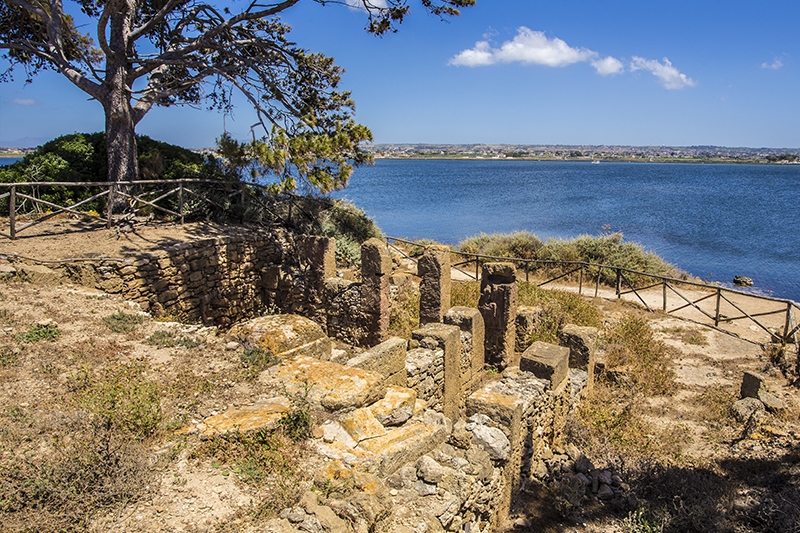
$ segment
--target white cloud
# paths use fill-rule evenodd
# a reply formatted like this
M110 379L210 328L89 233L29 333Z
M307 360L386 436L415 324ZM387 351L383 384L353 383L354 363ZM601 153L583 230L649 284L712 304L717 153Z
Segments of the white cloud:
M620 73L624 71L624 67L623 63L614 57L609 56L604 58L592 60L591 64L596 70L598 74L605 76Z
M485 66L500 63L512 63L535 64L556 67L566 66L574 63L589 61L597 57L598 53L585 48L572 48L564 41L557 38L549 39L543 32L535 31L523 26L518 29L518 33L512 40L504 42L499 48L493 48L488 41L478 41L473 48L464 50L450 59L449 64L457 66L466 66L470 67Z
M697 82L688 77L673 66L671 62L665 57L662 63L656 60L649 60L641 57L633 56L630 67L630 71L645 70L650 72L659 79L660 83L667 89L681 89L696 86Z
M783 67L783 62L778 58L776 58L772 63L768 63L766 62L762 63L761 68L768 69L777 70Z
M16 98L11 101L11 103L15 105L26 106L33 106L37 105L37 101L33 99L24 99Z

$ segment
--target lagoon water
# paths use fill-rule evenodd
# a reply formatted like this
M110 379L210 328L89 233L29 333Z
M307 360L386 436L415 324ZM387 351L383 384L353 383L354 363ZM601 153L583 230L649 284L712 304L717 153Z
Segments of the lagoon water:
M734 275L745 275L755 280L755 290L772 296L800 301L800 165L736 165L552 162L485 160L380 160L373 166L356 169L347 188L335 196L349 198L371 216L388 236L404 238L427 238L452 245L479 233L505 233L521 230L531 231L541 238L572 238L582 234L599 235L605 228L623 233L626 240L637 242L690 274L729 286ZM0 158L0 165L13 163L17 158Z
M735 274L749 276L755 281L755 291L800 302L800 165L737 165L552 162L496 160L377 160L374 166L356 169L347 188L336 196L348 198L368 213L388 236L404 238L428 238L451 245L479 233L506 233L518 230L530 231L542 238L572 238L582 234L598 235L608 226L612 232L622 232L626 240L636 242L693 275L729 286Z

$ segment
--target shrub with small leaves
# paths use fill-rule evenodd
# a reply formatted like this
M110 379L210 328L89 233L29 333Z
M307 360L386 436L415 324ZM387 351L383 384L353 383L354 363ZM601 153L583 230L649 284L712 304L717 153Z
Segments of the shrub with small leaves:
M129 333L135 331L138 326L144 321L142 315L126 313L119 311L104 318L103 321L109 328L112 332L119 333Z
M17 334L16 337L17 341L24 343L33 343L45 340L55 340L61 335L57 325L49 324L39 324L33 326L26 332Z

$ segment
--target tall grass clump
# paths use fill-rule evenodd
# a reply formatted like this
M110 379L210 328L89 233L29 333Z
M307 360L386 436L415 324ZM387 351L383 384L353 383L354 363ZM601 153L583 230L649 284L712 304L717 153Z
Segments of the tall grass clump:
M606 345L606 366L608 370L623 372L635 390L646 395L668 395L675 391L675 374L670 361L670 348L660 340L655 339L654 333L647 320L629 313L605 333L604 341Z

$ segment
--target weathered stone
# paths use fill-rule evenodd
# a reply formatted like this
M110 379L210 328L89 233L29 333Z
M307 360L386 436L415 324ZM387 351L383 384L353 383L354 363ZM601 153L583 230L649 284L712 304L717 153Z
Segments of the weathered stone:
M786 409L786 405L785 402L776 396L761 389L758 393L758 400L765 406L768 411L773 412L778 412Z
M443 469L441 465L428 455L421 456L416 463L417 476L426 483L435 484L439 483L443 477Z
M458 327L449 325L432 323L412 332L412 338L417 339L423 346L423 341L434 342L443 352L443 369L442 410L445 415L452 420L457 419L461 405L460 384L460 378L459 374L461 355L460 331Z
M259 379L267 385L277 387L279 391L284 386L289 394L305 396L312 405L319 405L331 411L349 408L356 408L371 404L385 394L386 388L383 384L383 377L376 373L307 357L299 356L273 367L262 374Z
M351 531L346 521L336 515L336 513L329 507L319 504L317 493L308 491L302 497L300 503L307 513L312 515L316 518L324 533L348 533Z
M61 277L57 271L51 269L41 265L19 263L16 267L16 277L26 281L38 283L51 284L57 284L61 282Z
M530 346L531 342L530 338L537 326L543 310L539 307L519 306L517 310L515 321L515 336L516 334L515 347L516 351L522 353Z
M17 269L11 265L7 263L0 263L0 279L7 279L12 277L16 275Z
M380 373L388 379L391 378L393 383L401 382L401 384L407 380L406 375L406 353L407 341L399 337L392 337L374 347L347 361L347 366L355 367Z
M744 371L740 392L740 397L745 398L749 397L754 398L758 398L759 392L763 390L766 391L766 385L765 381L766 379L764 375L753 371Z
M371 405L369 408L377 420L384 426L396 426L404 423L414 414L414 408L417 398L416 390L403 387L388 386L385 397Z
M482 447L489 455L492 459L499 460L508 460L511 449L511 445L509 440L500 428L491 427L480 424L471 423L466 425L466 429L473 434L474 441Z
M444 315L450 307L450 291L451 285L450 262L450 251L445 247L429 246L418 260L418 274L421 279L420 284L420 326L429 323L441 323Z
M478 306L485 324L485 359L487 364L501 370L509 366L515 366L519 363L515 347L516 335L515 330L516 326L517 288L515 273L516 269L513 263L488 263L483 266L483 274L481 280L481 293Z
M516 435L520 431L523 406L524 403L522 399L507 395L493 392L487 387L492 387L490 384L470 395L466 403L467 416L472 416L478 414L485 415L490 419L506 427L510 434Z
M335 442L339 443L347 448L351 449L356 447L358 443L342 425L335 421L327 421L321 425L322 434L322 438L324 442L329 444Z
M284 359L300 355L326 360L331 358L332 343L318 324L304 317L289 314L285 315L271 315L255 318L233 326L226 336L226 341L236 341L246 347L256 347L266 351L280 359Z
M249 432L262 429L270 430L276 427L278 422L291 408L289 400L283 397L279 397L261 401L252 405L228 410L223 413L206 418L199 424L179 430L178 434L192 433L196 431L202 436L207 437L234 432Z
M389 324L389 298L390 288L389 277L391 273L391 260L385 243L375 238L366 241L361 245L362 277L361 295L363 310L366 317L363 334L363 343L370 346L380 343L387 335Z
M587 392L592 390L594 381L595 359L598 336L598 329L593 327L572 325L571 323L564 326L559 334L559 345L569 348L570 352L569 361L569 367L587 371Z
M733 415L740 423L744 423L751 419L751 417L759 418L759 413L763 414L765 410L765 406L758 399L750 397L746 397L734 402L731 406L731 411Z
M413 419L402 426L389 430L384 436L360 442L359 447L374 454L378 462L377 469L377 474L383 477L390 475L398 469L401 465L415 461L445 441L452 428L450 421L441 414L430 411L426 411L419 419Z
M557 388L565 379L568 371L569 349L551 344L538 341L532 344L522 355L520 363L520 370L533 373L537 378L550 380L553 389Z
M459 307L451 307L444 317L444 323L457 326L461 331L462 354L460 366L461 384L462 391L473 391L482 378L484 369L485 337L485 327L482 316L477 308Z
M343 416L339 421L342 427L358 442L368 439L378 437L386 434L386 430L382 424L376 419L369 408L359 408Z

